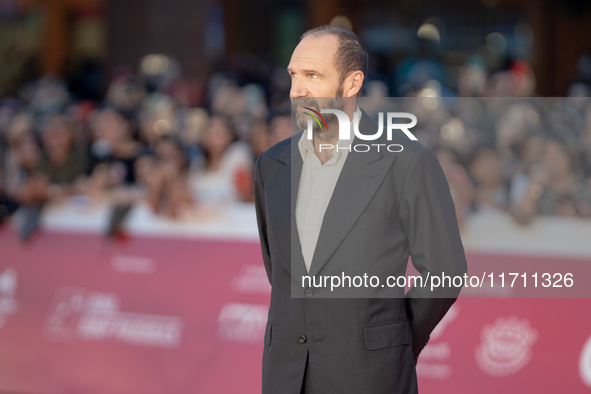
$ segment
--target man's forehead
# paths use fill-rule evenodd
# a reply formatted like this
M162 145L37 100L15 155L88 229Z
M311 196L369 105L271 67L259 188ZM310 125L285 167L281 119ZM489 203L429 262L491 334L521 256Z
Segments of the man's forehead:
M337 49L338 43L337 37L331 34L319 34L316 35L305 37L295 48L290 61L290 66L322 66L333 65L333 56Z

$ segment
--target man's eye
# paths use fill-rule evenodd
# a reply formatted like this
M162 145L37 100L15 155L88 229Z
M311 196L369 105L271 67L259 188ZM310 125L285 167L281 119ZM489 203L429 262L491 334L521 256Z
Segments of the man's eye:
M310 74L310 76L309 74L310 78L314 79L318 77L317 76L316 74Z
M296 73L292 73L290 74L292 78L293 78L297 77L297 74Z

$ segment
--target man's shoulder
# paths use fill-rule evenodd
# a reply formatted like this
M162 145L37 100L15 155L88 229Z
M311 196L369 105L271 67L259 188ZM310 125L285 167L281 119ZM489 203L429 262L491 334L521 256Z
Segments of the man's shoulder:
M432 155L436 155L431 149L423 144L417 140L412 140L402 133L398 132L395 139L393 135L392 141L399 144L403 146L404 150L408 155L410 160L414 157L423 157Z
M436 166L440 166L439 162L435 153L428 147L424 145L418 140L413 140L401 130L397 129L392 130L390 137L384 124L381 135L375 140L371 141L362 141L356 138L356 142L364 144L380 144L382 155L395 155L396 159L395 164L392 168L393 173L405 178L408 174L420 173L426 170L431 171ZM364 126L363 132L368 135L378 130L379 126L374 120L369 117L359 126ZM389 148L392 145L398 145L397 147Z
M379 144L387 146L394 144L402 146L404 154L400 155L396 157L410 160L416 156L421 156L434 154L432 150L417 140L413 140L399 129L392 130L390 138L388 138L388 133L384 124L381 135L375 140L370 142L374 144ZM360 129L363 128L362 132L365 134L371 134L370 131L375 132L379 127L375 121L366 115L367 119L360 125Z
M300 132L279 142L275 144L269 148L259 156L258 160L259 162L270 159L282 161L288 157L291 153L291 147L296 145L301 137L302 132Z
M403 146L403 148L411 153L424 153L425 150L430 151L430 149L422 144L418 141L412 139L398 128L392 130L390 139L388 139L388 132L385 124L382 124L382 132L381 134L374 143L387 144L398 144ZM370 131L374 132L378 130L379 126L377 122L362 109L362 116L359 128L365 134L371 134Z

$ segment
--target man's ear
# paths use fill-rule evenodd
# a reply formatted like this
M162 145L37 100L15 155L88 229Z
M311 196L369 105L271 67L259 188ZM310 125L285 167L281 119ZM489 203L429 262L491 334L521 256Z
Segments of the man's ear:
M343 93L345 97L354 97L358 96L361 89L363 85L364 80L364 76L363 72L359 71L354 71L345 79L344 84L345 90Z

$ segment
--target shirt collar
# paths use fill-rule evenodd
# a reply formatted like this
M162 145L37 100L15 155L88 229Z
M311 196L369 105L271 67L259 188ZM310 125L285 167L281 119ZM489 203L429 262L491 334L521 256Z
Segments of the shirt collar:
M339 139L336 144L336 145L332 150L333 155L331 159L323 165L331 165L336 163L342 155L344 159L350 150L352 142L355 137L353 127L353 121L350 122L351 127L350 132L351 139ZM298 147L303 161L306 162L309 153L310 154L317 158L315 154L314 149L313 141L308 139L306 136L306 131L304 131L301 136L298 142ZM362 114L360 108L357 106L356 112L360 120Z

